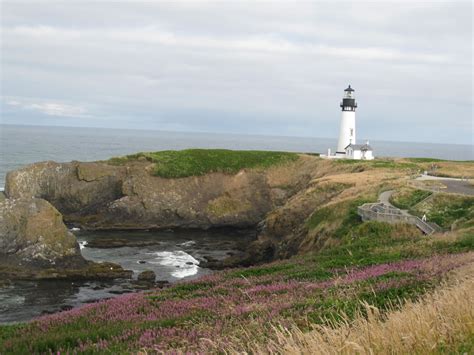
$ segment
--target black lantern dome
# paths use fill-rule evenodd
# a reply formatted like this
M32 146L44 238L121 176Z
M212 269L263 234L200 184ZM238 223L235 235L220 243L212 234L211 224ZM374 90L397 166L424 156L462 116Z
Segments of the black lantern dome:
M347 87L344 91L348 92L352 92L355 91L352 87L351 89L351 85L349 83L348 88Z
M354 92L355 90L350 85L344 90L344 94L342 102L340 104L341 109L342 107L342 111L354 111L357 107L357 103L355 100Z

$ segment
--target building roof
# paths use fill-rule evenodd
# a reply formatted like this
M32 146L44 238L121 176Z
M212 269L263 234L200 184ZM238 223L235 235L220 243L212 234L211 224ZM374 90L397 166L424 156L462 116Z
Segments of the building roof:
M355 91L352 87L351 89L351 85L349 85L348 88L347 88L343 91Z
M345 149L346 149L350 147L354 149L353 150L369 151L373 151L372 147L368 144L352 144L352 143L345 147Z

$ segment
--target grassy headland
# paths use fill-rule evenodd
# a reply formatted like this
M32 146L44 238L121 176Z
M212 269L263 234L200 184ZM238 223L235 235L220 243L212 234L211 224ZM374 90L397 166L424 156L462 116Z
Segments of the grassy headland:
M383 342L384 324L408 302L407 309L438 287L449 273L462 267L474 266L474 199L456 194L433 193L408 187L407 178L422 170L427 162L387 159L370 162L350 161L327 161L312 157L304 170L310 177L307 184L296 189L287 203L271 212L266 219L266 232L273 231L278 240L296 246L297 253L291 258L251 267L226 270L194 281L179 283L167 288L126 295L57 314L45 316L25 324L0 327L0 353L119 353L248 352L286 349L306 351L314 339L321 340L314 332L315 327L330 335L326 349L351 349L337 334L349 334L347 339L366 335L361 328L373 329L380 337L377 343L351 342L359 345L362 353L383 352L392 345ZM244 168L264 168L296 160L299 156L293 153L211 150L188 150L177 152L142 153L110 160L110 164L125 164L143 161L152 164L156 175L170 178L199 175L211 172L235 173ZM362 222L355 211L360 204L376 200L381 190L395 190L394 202L418 215L426 213L430 219L453 231L426 237L415 226L403 224L393 225L376 221ZM469 348L473 338L470 328L462 327L465 312L449 313L461 320L449 323L451 336L430 337L432 352L457 352ZM438 162L447 165L443 168L459 174L474 172L474 164ZM229 197L220 204L211 204L207 207L219 213L238 210ZM458 297L459 307L472 313L471 300ZM425 344L421 335L409 349L422 349ZM441 322L431 312L426 321ZM273 186L281 190L280 181L274 177ZM408 311L407 321L417 318ZM276 328L290 330L277 333ZM377 319L372 318L376 306Z
M243 169L258 168L264 168L296 160L298 156L296 153L265 151L239 151L220 149L188 149L179 151L170 151L148 152L139 153L122 157L113 158L108 161L110 164L119 165L138 160L143 160L151 162L155 164L153 171L154 175L166 178L178 178L192 176L199 176L214 172L233 174Z

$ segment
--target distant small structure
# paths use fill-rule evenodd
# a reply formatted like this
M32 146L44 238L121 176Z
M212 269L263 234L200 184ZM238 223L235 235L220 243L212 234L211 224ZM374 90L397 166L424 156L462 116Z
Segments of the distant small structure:
M328 149L327 155L321 155L322 158L331 159L343 158L345 159L368 160L374 159L373 150L368 141L364 144L356 144L356 128L355 111L357 107L357 103L355 99L354 90L350 84L344 91L344 95L340 105L342 113L339 137L337 149L334 155L331 154L331 149Z
M345 149L345 156L347 159L366 160L372 160L374 159L372 147L369 145L369 141L368 141L364 144L349 144Z

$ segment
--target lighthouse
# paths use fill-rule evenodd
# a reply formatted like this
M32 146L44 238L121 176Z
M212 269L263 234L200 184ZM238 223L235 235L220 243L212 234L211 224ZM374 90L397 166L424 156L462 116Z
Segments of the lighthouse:
M340 106L342 109L342 113L340 129L339 138L336 153L336 155L346 155L346 147L352 144L356 144L356 132L355 111L357 107L357 103L355 99L354 90L350 85L344 90L344 95Z
M357 107L357 103L355 100L354 89L349 85L344 91L344 95L340 106L342 110L342 114L339 137L336 153L333 155L330 148L328 148L327 154L321 154L320 157L324 159L345 159L368 160L374 160L373 148L369 144L368 140L365 144L356 144L356 132L355 111Z

